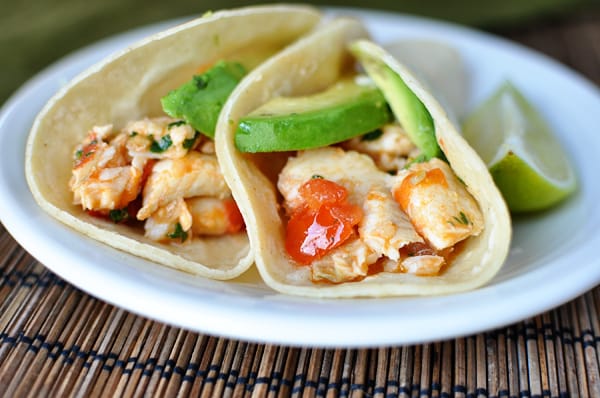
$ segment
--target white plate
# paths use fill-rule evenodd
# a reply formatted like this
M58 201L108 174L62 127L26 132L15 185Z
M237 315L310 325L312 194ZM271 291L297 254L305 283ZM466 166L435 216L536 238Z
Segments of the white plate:
M115 250L82 236L59 223L39 209L28 190L24 175L24 146L34 117L50 96L79 71L131 42L173 23L156 25L114 37L77 52L45 70L25 85L5 104L0 115L0 217L6 228L24 248L50 269L73 284L95 296L131 311L157 320L196 331L252 341L315 346L368 346L419 343L470 334L506 325L553 308L583 293L600 282L600 213L596 209L600 199L597 158L600 151L600 137L597 133L597 114L600 109L600 95L596 87L558 63L515 44L461 27L423 19L392 14L352 11L366 21L376 40L383 43L398 38L413 37L443 40L456 47L464 58L471 75L472 104L478 103L506 78L510 78L541 110L556 132L576 167L581 188L568 202L551 212L514 220L514 239L508 261L490 284L475 291L443 297L335 300L319 300L281 295L265 287L252 272L233 282L220 282L189 276Z

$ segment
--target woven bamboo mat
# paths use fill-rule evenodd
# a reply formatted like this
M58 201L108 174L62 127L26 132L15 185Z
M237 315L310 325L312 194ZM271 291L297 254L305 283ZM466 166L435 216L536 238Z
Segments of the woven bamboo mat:
M0 396L93 396L104 395L127 396L275 397L298 396L451 397L600 397L600 286L559 308L504 328L463 338L413 346L383 347L375 349L316 349L257 344L194 333L139 317L89 296L56 276L28 254L0 226ZM533 26L503 34L560 60L600 85L600 13L577 16L553 25Z

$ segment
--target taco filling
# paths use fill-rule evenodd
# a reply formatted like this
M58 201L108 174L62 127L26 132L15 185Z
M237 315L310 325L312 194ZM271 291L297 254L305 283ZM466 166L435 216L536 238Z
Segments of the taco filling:
M358 20L339 18L291 46L251 73L233 93L224 110L215 137L216 150L235 198L239 202L254 247L256 267L267 284L280 292L315 297L371 297L445 294L468 290L482 285L496 274L507 255L510 239L510 220L506 207L483 162L462 138L441 106L405 67L372 42Z
M285 229L285 247L288 254L297 263L310 266L312 281L338 283L358 280L379 272L409 273L419 276L439 275L461 249L461 242L469 237L478 235L483 230L483 217L477 203L446 162L437 158L418 162L420 152L398 124L387 124L378 130L329 147L301 151L289 159L279 175L277 187L282 196L287 222Z
M154 241L174 243L182 243L191 240L193 236L220 235L239 232L244 228L243 220L220 170L214 150L214 143L183 121L164 116L133 121L117 132L112 125L94 126L84 140L74 150L72 175L69 184L75 203L92 215L108 218L114 222L140 227L143 222L144 235Z

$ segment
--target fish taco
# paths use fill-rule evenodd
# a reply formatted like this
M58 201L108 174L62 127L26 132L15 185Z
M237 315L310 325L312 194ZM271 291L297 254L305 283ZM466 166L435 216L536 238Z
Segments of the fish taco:
M283 293L320 297L361 297L445 294L473 289L486 283L497 273L507 256L511 234L509 213L483 162L457 131L440 105L408 69L372 41L359 21L339 17L298 41L256 69L234 90L217 123L216 149L232 191L247 222L257 267L267 285Z
M320 13L311 7L279 5L252 7L215 12L151 36L90 68L72 81L51 99L35 120L28 140L26 152L26 177L35 200L49 214L83 234L116 248L161 264L191 273L217 279L228 279L238 276L253 264L253 255L242 217L223 176L214 148L214 129L220 109L233 89L250 70L313 28L320 20Z

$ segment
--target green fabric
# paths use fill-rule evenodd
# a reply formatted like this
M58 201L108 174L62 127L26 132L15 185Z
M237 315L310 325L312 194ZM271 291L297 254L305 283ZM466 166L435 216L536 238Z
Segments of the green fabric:
M0 103L4 102L23 82L52 62L74 50L105 37L145 24L177 17L203 14L206 10L235 7L250 4L240 1L231 0L223 1L179 0L163 1L151 0L0 0L0 53L2 57L0 80ZM481 27L495 27L528 22L533 18L572 10L579 7L597 5L599 0L496 0L487 2L479 0L372 0L367 4L371 8L423 15ZM363 1L333 1L312 3L336 6L366 7Z

